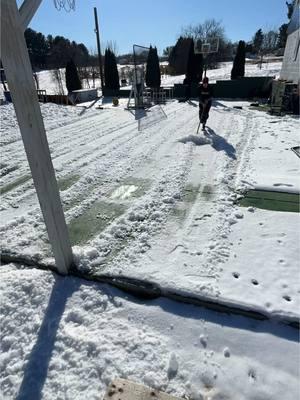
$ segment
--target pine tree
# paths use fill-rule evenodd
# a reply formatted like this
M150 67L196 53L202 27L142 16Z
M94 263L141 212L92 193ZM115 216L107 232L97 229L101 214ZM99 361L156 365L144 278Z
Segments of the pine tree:
M237 48L237 52L233 63L233 67L231 73L231 79L236 79L242 77L244 77L245 73L245 42L240 40Z
M152 48L152 46L151 45L148 54L146 70L146 85L151 88L155 89L159 89L160 87L161 82L160 69L158 56L156 47Z
M191 38L187 38L179 37L174 47L173 47L169 57L169 65L174 71L174 73L179 74L185 74L187 70L187 65L190 48L191 41L192 39Z
M198 83L202 80L203 68L203 58L202 54L195 54L194 49L194 42L192 39L190 46L190 48L188 58L186 74L186 82L189 83Z
M119 77L117 66L116 58L114 53L113 52L113 51L108 48L105 51L104 72L105 88L114 90L118 90L120 88Z
M262 29L259 29L255 34L253 40L253 48L256 53L259 53L261 49L263 42L264 35L263 34Z
M66 80L66 85L68 92L71 92L75 90L80 90L82 87L81 83L76 66L73 60L72 59L67 63L66 68L65 78Z
M279 29L277 45L278 48L285 48L286 43L287 39L287 32L288 24L282 24Z

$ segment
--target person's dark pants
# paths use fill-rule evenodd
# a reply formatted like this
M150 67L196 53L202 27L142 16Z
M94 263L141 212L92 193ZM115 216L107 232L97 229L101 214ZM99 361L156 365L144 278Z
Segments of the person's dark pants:
M210 100L209 102L207 102L205 106L201 103L199 103L199 118L201 123L206 124L206 122L209 117L209 113L212 103Z

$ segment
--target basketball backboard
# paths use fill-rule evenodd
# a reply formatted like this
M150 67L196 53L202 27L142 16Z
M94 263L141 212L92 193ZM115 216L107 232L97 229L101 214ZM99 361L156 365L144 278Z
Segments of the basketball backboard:
M204 40L199 39L194 41L195 45L194 46L194 50L195 54L202 54L205 56L209 54L218 52L219 46L219 38L208 38Z

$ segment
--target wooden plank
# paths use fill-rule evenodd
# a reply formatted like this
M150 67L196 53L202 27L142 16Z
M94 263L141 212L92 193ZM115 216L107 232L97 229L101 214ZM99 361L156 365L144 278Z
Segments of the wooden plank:
M60 199L59 193L44 126L33 77L19 12L15 0L1 0L1 26L2 42L2 60L4 67L24 145L38 197L57 267L60 273L66 274L72 263L73 257L66 224Z
M178 400L180 398L169 395L165 393L136 383L128 380L117 378L108 386L106 393L103 400Z
M24 31L25 31L36 12L41 3L42 0L24 0L19 10L21 22Z

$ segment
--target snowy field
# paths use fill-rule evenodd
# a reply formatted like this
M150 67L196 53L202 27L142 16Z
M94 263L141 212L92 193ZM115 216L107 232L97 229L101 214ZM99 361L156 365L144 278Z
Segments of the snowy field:
M245 68L245 76L274 76L278 77L280 73L282 62L281 61L277 62L271 62L263 63L261 70L257 64L250 64L246 63ZM42 71L37 74L39 82L40 89L46 90L48 94L55 94L59 93L57 85L53 79L52 72L50 71ZM232 62L221 63L220 67L214 70L208 70L207 75L210 78L211 82L215 82L217 80L224 80L230 79L230 77L232 66ZM162 75L161 82L162 86L171 86L177 83L183 83L185 76L183 75L174 76ZM62 76L62 80L63 86L65 93L68 93L65 85L64 70L63 68L61 71ZM100 88L100 81L98 78L95 83L96 87ZM83 86L88 87L86 81L83 81ZM93 82L90 80L90 87L93 87ZM127 86L123 89L130 89L132 86Z
M299 316L300 297L299 278L299 214L237 206L237 200L244 191L254 187L299 194L299 158L289 148L299 145L299 121L291 116L275 117L249 108L249 102L219 101L212 106L207 132L196 135L198 120L198 103L172 101L161 107L157 105L145 114L127 112L123 106L88 109L47 104L41 106L77 266L83 272L115 277L123 276L155 282L165 295L169 293L214 301L262 313L273 321L262 322L221 315L191 306L160 299L142 304L114 289L75 278L62 278L48 272L8 265L1 266L1 311L3 319L1 369L1 384L5 399L15 398L18 392L29 393L34 379L44 399L52 399L58 391L61 398L101 398L106 384L115 376L127 377L190 399L296 399L299 388L297 380L299 360L298 331L276 321L295 321ZM12 105L2 105L1 110L1 233L2 251L10 256L54 264Z
M257 64L247 63L245 65L245 77L254 76L272 76L279 77L282 64L280 60L279 62L271 62L263 63L261 70ZM218 80L229 80L231 75L232 62L225 62L220 64L219 68L212 70L207 70L207 75L212 83ZM165 86L173 85L176 83L182 83L186 75L181 75L177 76L162 76L162 85Z

